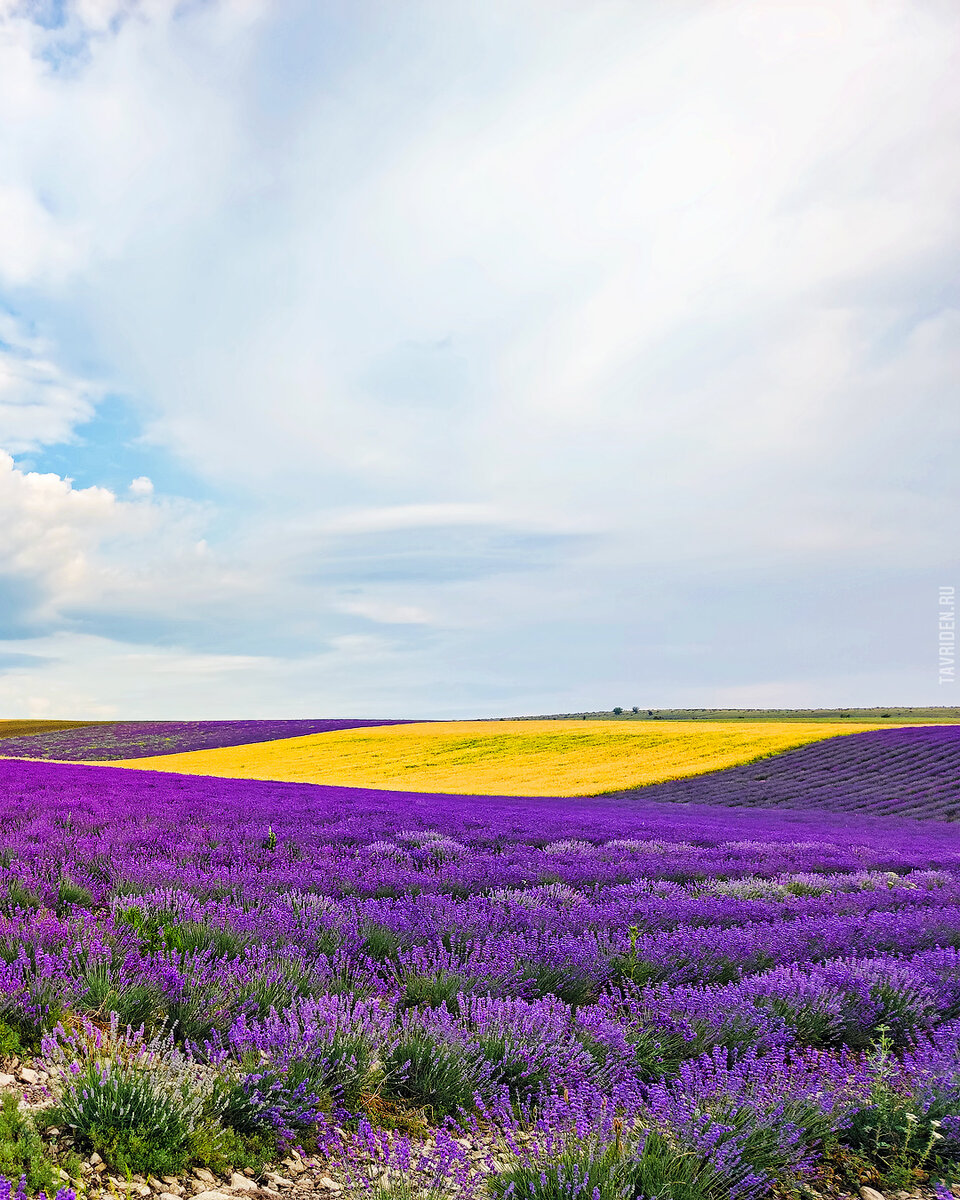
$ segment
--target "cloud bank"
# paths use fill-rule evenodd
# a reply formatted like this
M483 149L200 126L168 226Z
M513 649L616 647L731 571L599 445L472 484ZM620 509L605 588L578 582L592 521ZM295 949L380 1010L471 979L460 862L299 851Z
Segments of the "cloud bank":
M954 582L960 363L955 219L960 193L957 9L936 0L546 4L299 4L86 0L61 7L0 3L0 440L0 703L11 712L175 716L363 714L436 716L668 705L951 703L936 679L936 585Z

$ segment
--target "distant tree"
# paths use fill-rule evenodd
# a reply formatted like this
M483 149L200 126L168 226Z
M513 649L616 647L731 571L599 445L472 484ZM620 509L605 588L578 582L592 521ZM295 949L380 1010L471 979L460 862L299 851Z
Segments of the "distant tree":
M647 710L647 713L648 717L652 717L654 715L653 710Z
M631 710L633 714L638 714L640 710L638 706L633 706Z
M620 706L615 706L612 711L616 715L622 715L624 709Z

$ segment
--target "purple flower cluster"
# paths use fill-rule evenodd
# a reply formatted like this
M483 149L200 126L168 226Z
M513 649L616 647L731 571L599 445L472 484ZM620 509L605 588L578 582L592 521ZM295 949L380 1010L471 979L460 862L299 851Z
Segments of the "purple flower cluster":
M650 786L637 793L647 799L699 804L809 809L952 820L960 818L960 725L883 729L828 739L749 764L704 775Z
M0 1176L0 1200L27 1200L27 1187L25 1177L21 1177L17 1185L13 1185L10 1180ZM62 1188L56 1191L55 1200L76 1200L76 1193L74 1189L68 1188ZM34 1200L47 1200L46 1194L41 1191L35 1195Z
M223 1109L235 1122L266 1122L290 1138L307 1123L320 1122L319 1142L356 1174L370 1166L413 1172L426 1151L372 1127L379 1103L423 1110L435 1123L429 1169L479 1189L471 1125L498 1130L513 1160L554 1161L581 1137L642 1162L649 1129L703 1161L739 1200L762 1197L771 1180L815 1172L821 1145L869 1105L891 1068L874 1049L881 1040L896 1063L896 1086L923 1119L937 1120L939 1145L960 1145L960 826L855 814L681 805L634 796L552 799L431 795L110 770L95 766L0 762L0 1019L28 1036L109 1012L148 1032L173 1028L195 1062L225 1074Z
M352 719L295 719L291 720L246 720L158 722L120 722L94 725L3 739L0 743L0 753L3 757L68 761L104 761L139 758L221 747L236 746L337 730L408 723L400 720Z

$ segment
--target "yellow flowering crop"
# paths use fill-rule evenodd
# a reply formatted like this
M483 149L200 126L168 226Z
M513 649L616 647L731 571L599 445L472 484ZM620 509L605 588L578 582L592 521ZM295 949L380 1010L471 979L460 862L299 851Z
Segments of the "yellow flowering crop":
M420 723L334 731L268 742L121 761L112 766L226 777L317 783L404 791L525 796L572 796L608 792L726 768L822 739L879 727L875 722L677 721L638 722L554 720L499 720Z

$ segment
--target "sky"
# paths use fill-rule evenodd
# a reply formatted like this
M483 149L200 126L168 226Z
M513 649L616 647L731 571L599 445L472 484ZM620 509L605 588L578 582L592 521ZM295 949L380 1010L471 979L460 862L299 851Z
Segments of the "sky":
M833 706L960 703L938 676L938 588L958 585L960 470L960 6L942 0L0 0L0 716L150 718L297 716L466 717L645 707Z

